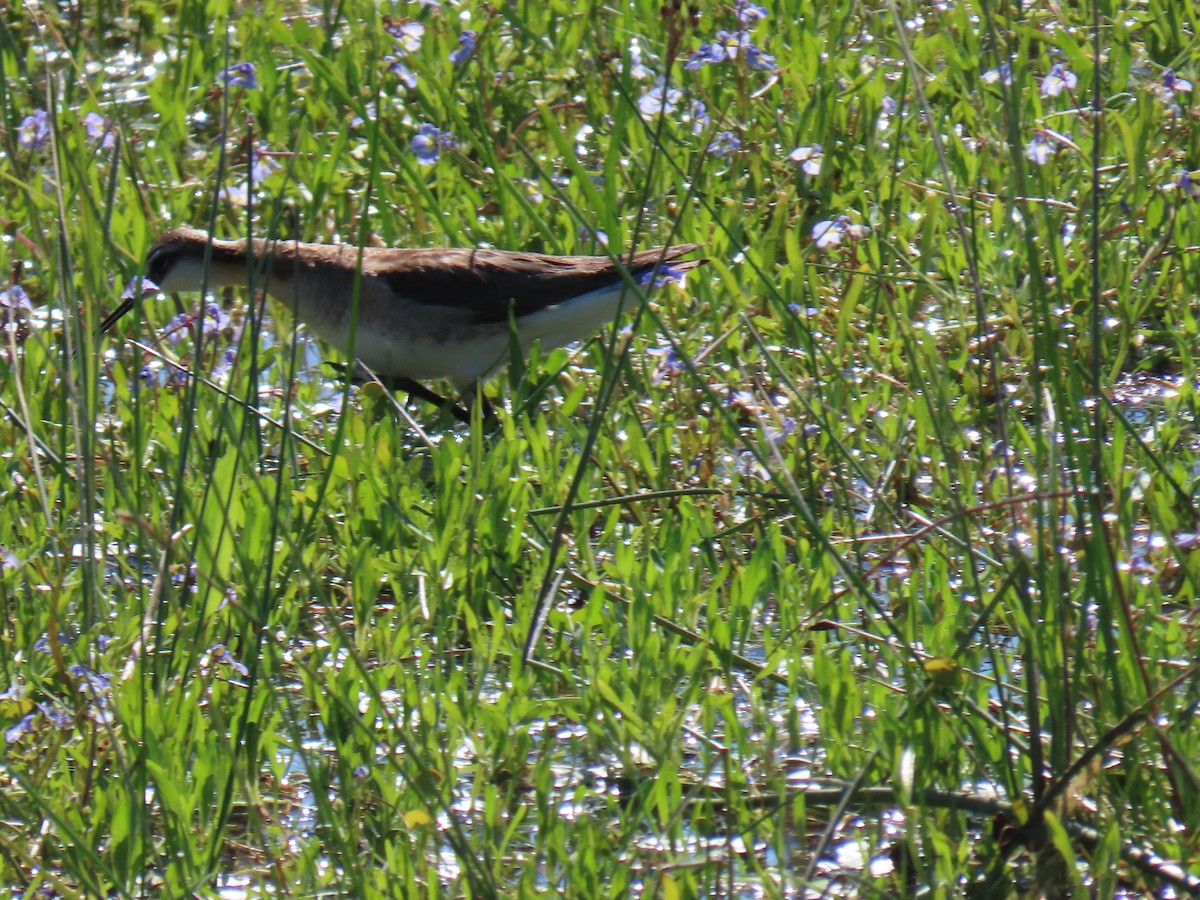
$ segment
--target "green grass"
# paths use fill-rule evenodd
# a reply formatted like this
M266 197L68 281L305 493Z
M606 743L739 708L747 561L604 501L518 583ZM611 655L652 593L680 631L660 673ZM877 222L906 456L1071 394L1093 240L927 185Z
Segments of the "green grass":
M1092 9L779 3L750 32L778 68L757 71L746 58L685 70L699 44L737 26L733 6L705 5L695 24L649 0L390 8L425 24L411 91L386 69L395 45L377 4L184 3L8 6L0 16L1 265L34 306L8 318L0 367L0 625L2 881L20 896L208 896L237 885L248 894L678 896L839 894L844 896L1182 895L1200 890L1200 779L1196 370L1200 206L1173 180L1200 164L1193 94L1162 89L1164 69L1195 80L1190 2L1100 7L1098 98ZM375 392L349 396L282 315L234 291L223 330L161 336L178 309L152 297L110 336L95 333L158 232L181 222L237 234L591 253L676 242L701 241L709 261L681 290L662 289L587 347L536 354L488 386L507 406L497 433L455 426L414 405L415 429ZM248 146L262 144L278 164L243 207L217 195L249 177ZM459 145L422 167L409 146L422 122L455 134ZM844 214L870 231L822 250L812 227ZM662 74L682 95L670 113L639 113L638 102ZM1071 91L1043 97L1038 88L1055 62L1079 77ZM258 88L224 87L222 68L254 61ZM476 54L458 68L447 61L464 26L479 32ZM102 114L120 140L108 149L84 130L86 113ZM821 171L809 175L787 154L819 142ZM1041 165L1025 155L1038 130L1055 132ZM21 126L38 108L49 114L41 146ZM706 149L727 130L741 146L723 158ZM712 120L696 134L687 111L699 99ZM1011 60L1013 84L983 75Z

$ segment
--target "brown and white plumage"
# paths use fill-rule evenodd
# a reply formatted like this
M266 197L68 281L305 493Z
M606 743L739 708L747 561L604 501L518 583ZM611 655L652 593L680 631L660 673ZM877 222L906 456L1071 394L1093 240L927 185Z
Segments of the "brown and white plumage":
M590 336L635 300L616 262L607 257L564 256L484 249L421 248L405 249L362 248L360 283L360 250L352 246L253 239L251 263L247 240L210 240L207 232L181 227L162 235L148 253L146 277L166 293L248 284L250 265L270 295L290 310L317 335L344 353L349 352L357 282L357 327L354 332L353 354L375 373L396 379L405 390L420 380L447 379L464 389L490 374L506 360L513 326L522 350L538 341L548 349ZM637 252L626 264L635 281L661 268L681 273L705 262L679 259L699 246L686 244ZM134 305L128 299L103 322L106 331ZM414 392L428 399L438 395L423 389Z

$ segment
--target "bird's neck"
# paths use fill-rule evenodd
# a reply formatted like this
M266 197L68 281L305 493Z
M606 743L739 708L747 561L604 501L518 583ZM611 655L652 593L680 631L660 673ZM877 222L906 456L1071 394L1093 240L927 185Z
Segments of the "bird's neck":
M206 286L210 289L245 286L254 280L260 283L282 281L287 282L287 268L277 264L279 248L287 246L287 242L275 242L257 238L248 244L245 238L236 240L212 239L210 252L208 241L199 242L181 255L171 272L164 289L171 291L196 291Z

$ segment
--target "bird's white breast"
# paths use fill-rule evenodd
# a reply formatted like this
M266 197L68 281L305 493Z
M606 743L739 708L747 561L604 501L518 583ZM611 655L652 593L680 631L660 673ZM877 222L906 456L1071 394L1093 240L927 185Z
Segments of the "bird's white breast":
M421 304L396 297L380 282L364 277L357 313L358 325L351 336L352 306L321 303L318 291L302 291L299 297L277 296L287 306L295 305L297 314L317 335L343 352L360 359L377 374L421 380L448 379L463 387L491 374L505 362L511 343L509 321L472 324L462 308ZM629 308L638 300L620 284L585 294L516 319L517 340L523 351L539 340L546 350L586 338L616 317L624 293L624 307Z

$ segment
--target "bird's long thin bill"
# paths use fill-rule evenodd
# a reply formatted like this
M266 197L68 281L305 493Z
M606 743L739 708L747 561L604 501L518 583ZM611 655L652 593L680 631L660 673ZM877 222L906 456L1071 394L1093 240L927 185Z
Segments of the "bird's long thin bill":
M123 300L119 306L102 321L100 329L101 333L106 333L115 325L117 321L133 309L134 305L134 299L128 298Z

